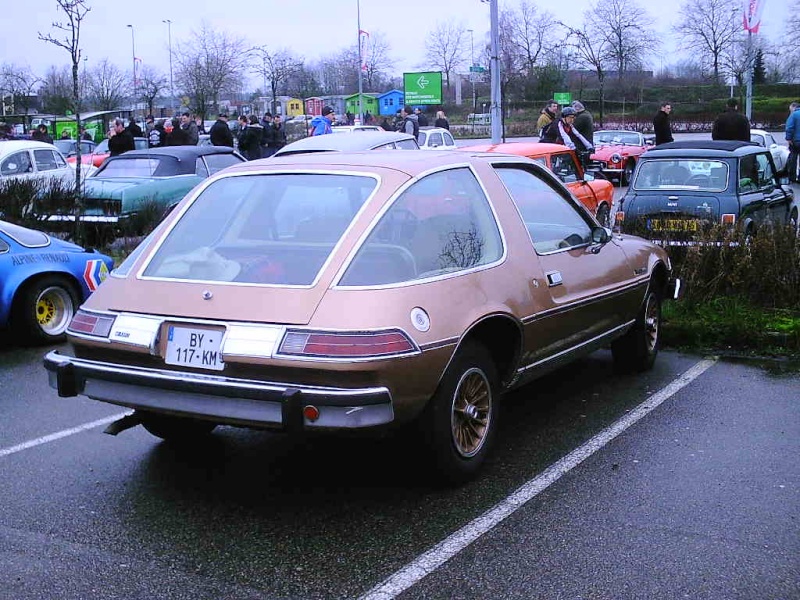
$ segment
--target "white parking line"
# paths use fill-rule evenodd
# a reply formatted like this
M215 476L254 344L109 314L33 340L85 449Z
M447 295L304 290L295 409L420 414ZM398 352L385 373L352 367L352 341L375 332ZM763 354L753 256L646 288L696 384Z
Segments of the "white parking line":
M80 425L76 427L31 440L8 448L0 449L0 458L34 447L60 439L113 422L130 413L120 413L115 415Z
M578 448L552 465L538 476L524 484L510 495L490 509L399 570L363 595L359 600L388 600L394 598L421 580L480 537L488 532L521 507L656 408L715 364L718 359L710 358L699 362L668 385L651 396L636 408Z

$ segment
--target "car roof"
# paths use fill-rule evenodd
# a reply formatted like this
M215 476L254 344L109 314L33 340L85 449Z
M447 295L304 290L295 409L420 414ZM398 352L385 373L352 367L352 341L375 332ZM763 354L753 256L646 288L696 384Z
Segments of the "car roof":
M215 154L230 154L236 152L233 148L226 146L211 146L181 145L128 151L116 158L159 156L173 157L179 160L194 160L199 156Z
M459 150L464 150L478 152L489 152L502 153L533 157L545 156L556 153L569 152L568 148L561 144L533 142L508 142L497 144L481 144L459 148Z
M721 140L688 140L661 144L648 150L646 154L646 158L673 157L707 157L730 158L764 151L763 147L752 142Z
M413 135L403 133L382 131L363 131L356 135L339 135L331 134L309 137L298 140L289 144L276 153L275 157L289 155L297 153L330 152L354 152L372 149L385 144L405 140L415 140Z
M635 134L639 135L641 133L635 130L615 129L603 129L595 132L594 131L595 135L601 133L622 133Z
M0 143L0 155L5 155L17 151L25 149L37 149L44 148L57 149L54 144L32 140L6 140L1 142Z
M266 168L272 171L284 169L337 170L347 167L357 171L370 172L376 169L392 169L415 176L439 167L466 165L477 162L489 160L494 161L498 160L498 155L478 152L458 152L441 150L425 151L399 151L377 152L368 150L359 152L315 152L291 154L280 159L266 158L235 165L225 170L227 174L264 170ZM509 157L515 162L535 163L523 157Z

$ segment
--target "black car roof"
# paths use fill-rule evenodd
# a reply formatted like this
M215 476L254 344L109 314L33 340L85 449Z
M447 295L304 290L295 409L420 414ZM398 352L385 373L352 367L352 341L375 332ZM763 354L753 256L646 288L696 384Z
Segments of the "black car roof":
M673 142L662 144L648 150L643 157L677 157L681 156L688 157L732 157L755 153L765 149L754 142L719 140L690 140Z
M179 160L194 160L199 156L215 154L229 154L234 152L233 148L225 146L211 146L207 145L203 146L185 145L180 146L171 146L138 150L133 150L125 152L121 157L135 157L150 156L154 155L159 156L169 156L177 158Z

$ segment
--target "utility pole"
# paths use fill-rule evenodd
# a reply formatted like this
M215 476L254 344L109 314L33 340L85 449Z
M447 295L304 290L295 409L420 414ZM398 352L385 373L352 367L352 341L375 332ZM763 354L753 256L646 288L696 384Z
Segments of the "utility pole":
M358 99L357 103L358 107L356 124L363 124L363 106L362 108L363 96L362 67L364 58L362 44L362 34L360 16L360 0L356 0L357 6L357 44L359 60L358 71Z
M171 20L167 19L161 21L167 25L168 29L168 47L169 55L170 77L170 81L171 107L173 110L173 116L176 111L175 108L175 98L173 82L173 59L171 41Z
M133 71L132 69L133 87L133 101L131 113L131 121L135 121L135 112L137 97L136 61L135 51L135 47L134 28L132 24L128 24L127 27L131 29L132 49L132 63Z
M491 55L490 59L491 81L491 118L492 144L499 144L501 141L502 127L502 108L501 85L499 52L500 48L499 41L499 19L498 0L489 0L490 8L491 39L490 50Z

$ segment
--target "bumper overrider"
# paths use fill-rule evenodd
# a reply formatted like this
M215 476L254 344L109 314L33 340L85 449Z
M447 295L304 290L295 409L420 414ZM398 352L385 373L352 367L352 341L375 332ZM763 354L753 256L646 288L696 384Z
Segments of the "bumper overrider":
M393 422L394 416L391 393L386 387L369 387L353 389L296 385L115 364L78 358L51 351L43 358L50 385L62 397L86 396L93 399L142 411L208 420L216 423L259 428L278 428L290 431L309 429L360 429L384 425Z

